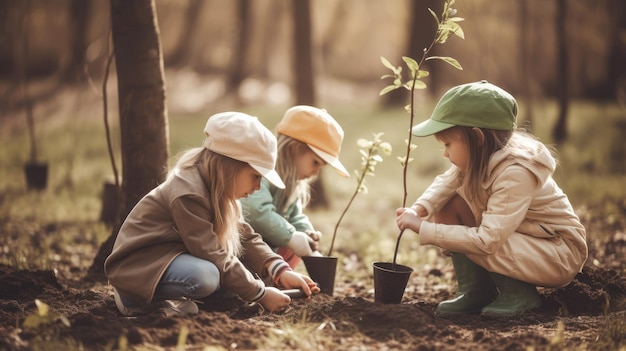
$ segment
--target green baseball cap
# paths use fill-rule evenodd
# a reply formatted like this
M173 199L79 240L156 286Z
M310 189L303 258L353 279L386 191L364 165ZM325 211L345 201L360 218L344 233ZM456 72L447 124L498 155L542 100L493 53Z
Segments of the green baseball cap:
M518 108L515 98L510 93L484 80L456 86L447 91L438 102L430 118L412 127L412 134L419 137L431 135L455 126L462 126L484 128L500 130L514 130Z

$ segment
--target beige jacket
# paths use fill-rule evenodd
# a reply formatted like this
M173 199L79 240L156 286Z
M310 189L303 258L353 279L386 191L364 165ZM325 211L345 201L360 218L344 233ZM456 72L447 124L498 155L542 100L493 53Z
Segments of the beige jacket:
M420 243L424 245L435 245L447 251L466 254L470 259L486 269L540 286L561 287L568 284L582 268L588 254L585 229L573 209L567 197L552 178L557 163L546 147L540 141L530 140L519 134L514 134L505 148L494 153L490 161L487 179L483 184L484 191L479 201L468 203L479 227L436 224L429 220L435 212L442 208L451 197L457 193L467 201L467 195L456 176L456 167L454 166L436 179L415 203L424 206L428 212L421 225L419 233Z
M266 276L265 263L276 258L281 259L263 241L261 237L246 223L240 222L240 233L244 256L241 260L237 257L227 254L217 240L217 235L213 230L213 206L208 200L209 189L205 180L207 176L201 173L197 167L179 172L151 191L134 207L120 229L111 254L105 262L105 272L111 284L124 294L135 298L137 302L146 303L151 302L157 285L169 264L180 254L186 252L215 264L220 272L220 287L236 293L244 300L253 301L263 296L265 287L263 282L255 277L246 267L262 276Z

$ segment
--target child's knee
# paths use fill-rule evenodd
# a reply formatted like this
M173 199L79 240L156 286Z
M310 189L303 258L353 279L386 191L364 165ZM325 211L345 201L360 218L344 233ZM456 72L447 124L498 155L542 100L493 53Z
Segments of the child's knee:
M476 226L476 222L469 206L462 197L457 194L454 196L446 203L442 209L434 214L434 220L436 223L456 225Z
M436 223L456 225L464 225L472 227L476 227L476 220L474 219L474 215L468 205L462 197L458 195L454 195L439 211L434 214L434 219Z
M210 295L216 291L220 288L220 274L218 269L213 263L206 261L207 263L202 270L202 274L198 275L197 287L193 293L192 297L199 298L205 297Z

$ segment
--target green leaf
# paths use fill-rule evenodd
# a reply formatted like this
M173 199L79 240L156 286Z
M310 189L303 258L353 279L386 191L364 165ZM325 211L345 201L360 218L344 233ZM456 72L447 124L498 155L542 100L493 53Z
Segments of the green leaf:
M463 70L462 66L460 64L456 59L449 57L436 56L433 56L429 57L425 60L441 60L447 63L460 70Z
M363 184L362 184L359 189L358 192L362 192L363 194L367 194L368 192L368 188Z
M425 77L429 76L429 71L421 70L419 70L416 78L419 79L421 79Z
M417 89L425 89L427 88L427 84L420 80L415 80L415 83L414 88ZM409 89L413 87L413 81L408 81L406 84L406 85Z
M49 311L49 305L38 299L35 299L35 303L37 307L39 316L44 317L48 315Z
M459 26L457 30L455 30L454 34L460 38L463 39L465 39L464 33L463 29Z
M438 26L439 26L440 20L439 22L439 17L437 15L432 9L428 8L428 10L431 14L435 20Z
M41 324L45 323L45 319L38 315L33 314L26 317L22 325L23 328L36 328Z
M396 67L391 64L387 59L381 56L381 60L383 65L391 70L395 72L396 68Z
M390 85L384 88L380 91L379 95L384 95L390 92L391 91L398 89L399 87L394 85Z
M365 148L369 147L370 143L371 142L363 138L359 138L357 141L357 145L361 148Z
M409 69L413 72L414 72L419 70L419 66L418 62L414 59L410 57L406 56L402 56L402 58Z
M66 316L60 314L59 319L63 325L65 325L67 327L71 327L71 324L69 320Z
M464 34L460 26L460 25L455 22L447 22L446 25L448 26L449 30L451 33L456 35L458 36L460 36L456 33L460 31L461 33L460 37L463 39L464 39Z

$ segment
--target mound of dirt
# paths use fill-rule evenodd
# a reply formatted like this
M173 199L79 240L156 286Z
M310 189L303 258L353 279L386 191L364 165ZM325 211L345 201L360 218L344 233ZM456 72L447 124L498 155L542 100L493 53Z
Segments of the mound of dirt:
M227 349L263 349L263 336L294 323L316 326L313 330L323 341L319 347L349 349L443 350L487 350L494 349L523 350L532 345L536 350L547 349L553 340L562 340L563 346L587 344L589 349L594 349L601 329L609 318L625 321L626 279L614 270L586 266L573 282L564 288L540 290L543 303L539 309L511 319L497 319L474 315L446 318L435 315L434 310L438 302L452 295L454 287L443 291L428 282L428 276L413 276L408 285L421 284L420 289L407 289L402 304L382 304L373 302L372 289L362 289L363 283L338 282L333 296L319 294L307 300L294 300L288 309L279 313L267 313L232 296L213 296L201 302L199 315L184 317L165 317L157 313L135 317L121 317L114 306L111 288L104 284L80 289L62 286L52 271L25 271L6 266L0 267L0 349L11 350L32 349L52 336L62 340L76 340L86 349L100 349L117 345L120 336L125 336L130 345L150 345L155 349L169 349L176 346L183 326L189 331L185 345L195 345L199 349L204 345L217 345ZM68 317L71 327L64 326L58 321L49 321L37 328L19 328L27 316L36 314L35 298L45 302L56 315ZM361 291L360 296L345 296L344 291Z

